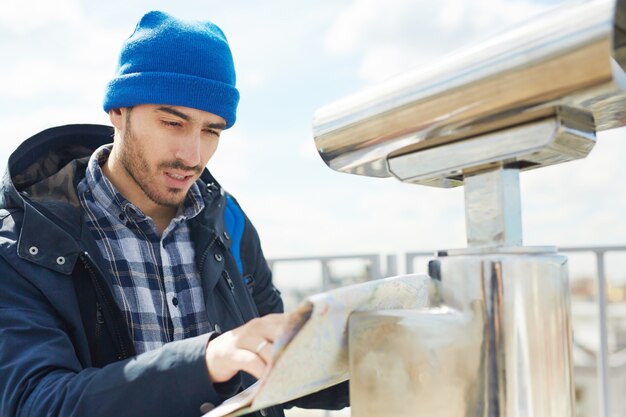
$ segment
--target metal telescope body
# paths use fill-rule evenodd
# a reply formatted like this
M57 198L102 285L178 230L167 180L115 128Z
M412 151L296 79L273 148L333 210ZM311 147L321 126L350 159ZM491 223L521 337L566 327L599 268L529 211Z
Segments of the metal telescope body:
M433 285L429 309L419 311L385 311L353 314L350 324L351 403L353 416L426 416L553 417L574 416L571 323L567 259L552 247L523 247L519 172L586 157L594 146L596 131L626 126L626 0L597 0L569 3L475 47L451 55L430 67L410 72L317 110L313 128L317 149L328 166L340 172L376 177L394 177L402 181L440 187L464 186L468 248L440 252L428 265ZM608 401L605 397L601 412L605 414Z

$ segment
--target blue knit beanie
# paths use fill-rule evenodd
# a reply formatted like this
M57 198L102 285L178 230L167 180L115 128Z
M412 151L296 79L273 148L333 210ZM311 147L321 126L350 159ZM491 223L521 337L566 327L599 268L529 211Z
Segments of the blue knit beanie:
M217 26L209 22L184 21L162 12L152 11L143 16L132 35L123 44L115 77L107 85L103 106L105 111L142 104L158 104L189 107L213 113L225 119L228 128L235 124L239 93L235 86L235 74L233 61L230 49L224 34Z

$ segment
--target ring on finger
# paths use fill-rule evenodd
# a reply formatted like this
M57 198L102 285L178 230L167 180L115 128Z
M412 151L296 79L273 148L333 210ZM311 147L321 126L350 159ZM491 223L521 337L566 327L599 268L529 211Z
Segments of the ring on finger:
M255 353L259 354L262 350L268 343L268 341L267 340L263 340L263 341L259 343L255 350Z

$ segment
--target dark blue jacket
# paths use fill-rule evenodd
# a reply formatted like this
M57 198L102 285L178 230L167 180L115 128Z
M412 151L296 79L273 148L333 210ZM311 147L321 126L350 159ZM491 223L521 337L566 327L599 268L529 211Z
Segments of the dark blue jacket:
M168 344L154 351L136 355L125 321L114 299L105 264L83 218L74 188L83 177L88 158L99 145L111 142L113 132L110 127L93 125L71 125L47 130L25 141L11 156L1 185L0 204L0 417L83 416L95 417L148 416L199 416L202 403L220 404L225 398L255 382L249 375L241 373L226 384L211 384L205 362L206 345L215 332ZM230 250L232 239L227 232L224 219L228 198L215 180L206 169L199 180L206 208L191 221L191 232L210 323L216 331L226 332L258 316L283 311L280 294L275 288L254 227L244 214L245 223L239 246L240 268ZM348 401L347 383L296 401L292 405L320 408L342 408ZM267 410L271 416L283 416L280 406Z

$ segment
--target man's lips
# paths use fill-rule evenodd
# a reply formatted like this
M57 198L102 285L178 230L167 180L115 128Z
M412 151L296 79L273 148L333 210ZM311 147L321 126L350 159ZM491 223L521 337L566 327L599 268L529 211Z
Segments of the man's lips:
M168 171L166 171L165 174L175 179L179 179L180 180L194 176L192 175L194 174L176 172Z
M175 187L180 186L184 186L188 183L195 177L194 173L175 171L164 171L164 175L169 185Z

